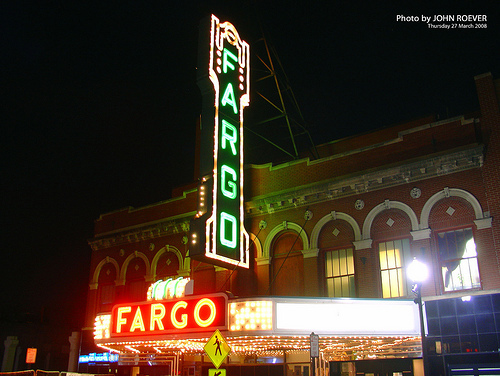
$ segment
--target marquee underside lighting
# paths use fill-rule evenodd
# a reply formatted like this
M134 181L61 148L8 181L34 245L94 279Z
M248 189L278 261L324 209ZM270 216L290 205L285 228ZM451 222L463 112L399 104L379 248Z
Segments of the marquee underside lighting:
M320 350L326 360L336 360L359 359L394 357L402 358L419 356L421 352L420 336L371 337L367 336L337 336L325 337L321 336L320 341ZM284 351L289 352L310 351L310 341L309 336L239 336L235 337L225 336L226 341L232 349L232 355L241 356L282 356ZM126 354L132 353L144 354L148 353L165 354L181 354L195 356L200 356L204 354L203 348L210 337L194 339L185 339L127 341L112 343L102 343L97 345L109 351Z

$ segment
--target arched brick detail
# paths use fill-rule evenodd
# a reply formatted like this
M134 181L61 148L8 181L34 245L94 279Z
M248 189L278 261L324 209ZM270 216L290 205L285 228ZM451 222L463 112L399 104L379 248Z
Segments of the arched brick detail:
M158 271L158 264L161 258L167 253L172 253L175 257L177 261L178 268L175 272L180 275L185 276L189 275L190 267L190 260L188 257L184 258L181 252L174 246L167 245L160 249L155 255L151 263L151 275L154 281L157 279Z
M470 226L474 223L475 217L475 212L470 202L460 197L452 196L454 197L443 198L434 204L429 214L428 223L430 228L434 231L438 229L463 226Z
M415 213L411 207L404 203L398 201L394 201L386 200L385 202L380 204L375 207L370 211L365 219L363 226L362 236L362 240L371 239L371 231L373 222L378 215L385 210L390 209L397 209L402 211L407 214L411 224L411 230L415 231L419 229L418 219Z
M405 237L409 235L412 229L411 221L406 212L399 209L386 209L378 214L373 220L371 230L371 236L374 241L399 237Z
M116 260L115 259L108 256L99 263L95 269L94 272L93 276L92 281L90 284L90 289L93 290L97 289L98 287L99 276L101 271L106 264L111 263L114 267L116 272L116 276L120 275L119 274L120 268Z
M428 199L423 208L421 214L420 219L420 223L421 229L425 229L429 227L429 217L432 209L436 203L445 198L450 197L459 197L469 202L474 210L475 219L479 220L484 218L483 211L479 202L472 194L466 191L461 189L451 188L446 188L438 192Z
M345 213L339 212L332 212L326 215L317 222L313 229L311 233L311 248L315 249L319 248L320 244L320 235L322 235L322 231L327 224L332 221L341 221L346 222L351 229L351 231L353 238L352 240L357 241L361 240L361 231L359 226L355 219L349 215Z
M148 280L152 280L150 263L147 257L144 253L136 251L135 252L128 256L125 260L120 271L120 276L118 280L119 284L124 285L126 280L127 269L130 262L137 257L141 258L144 262L146 267L145 279Z
M250 232L249 231L250 243L250 248L253 246L255 249L254 259L257 260L263 253L263 247L261 242L259 238L254 234Z
M266 238L264 244L263 253L260 258L269 258L271 246L275 239L278 234L286 230L293 231L300 235L301 240L304 251L309 249L309 240L305 230L302 229L301 226L295 223L285 221L279 225L275 226L270 232Z

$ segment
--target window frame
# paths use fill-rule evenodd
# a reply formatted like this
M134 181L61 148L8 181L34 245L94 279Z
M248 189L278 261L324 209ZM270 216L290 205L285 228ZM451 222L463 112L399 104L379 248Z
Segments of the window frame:
M433 239L435 248L436 256L438 267L438 271L440 282L441 287L444 294L456 293L458 292L476 290L481 290L482 288L481 272L480 269L478 252L477 247L477 239L474 226L472 225L468 225L464 226L439 229L433 230ZM472 259L476 259L476 266L478 282L476 287L472 282L471 285L473 286L464 288L447 290L446 288L445 281L443 275L443 266L444 262L441 256L441 253L439 245L439 240L438 238L440 233L448 233L455 232L468 229L471 231L472 237L474 241L476 252L475 257L461 257L460 261ZM473 279L472 273L468 273L471 280ZM448 262L460 259L449 259Z
M377 241L375 249L377 253L378 269L378 275L380 279L379 285L381 298L386 299L403 299L408 298L412 296L412 283L409 279L407 275L407 268L412 260L412 237L403 236L405 237L390 238L384 239ZM402 286L404 290L402 295L394 296L390 296L384 297L384 280L382 266L380 256L380 245L389 243L387 242L392 242L401 241L402 247L405 240L409 241L408 242L408 249L402 248L401 257L401 268L387 268L383 270L394 270L401 269ZM386 250L387 253L387 247Z
M324 296L334 298L356 298L358 294L357 292L356 273L356 266L355 247L352 245L346 245L346 246L324 249L322 253L323 262L322 263L323 286ZM327 254L333 252L339 252L343 250L350 250L352 253L352 261L353 273L349 273L349 269L347 274L340 274L337 276L328 277L327 270ZM348 291L353 293L353 295L343 296L330 296L328 293L328 280L330 279L346 277L352 276L352 280L353 286L348 288Z

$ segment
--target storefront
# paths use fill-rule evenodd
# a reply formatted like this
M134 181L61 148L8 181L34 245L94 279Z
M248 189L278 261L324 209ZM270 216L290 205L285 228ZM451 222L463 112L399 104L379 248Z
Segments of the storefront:
M115 305L111 313L98 315L95 320L94 338L97 345L117 358L115 373L128 374L206 376L209 368L213 368L207 346L227 345L227 349L221 351L221 368L227 370L228 374L254 374L254 367L265 367L257 374L296 375L309 375L311 365L311 339L317 334L317 352L314 364L315 375L329 374L329 363L346 361L341 367L343 374L354 368L348 361L396 358L406 359L411 363L421 356L421 348L418 308L412 300L275 297L233 298L223 293L198 296L179 293L163 294L150 288L149 301ZM217 329L224 338L213 337Z

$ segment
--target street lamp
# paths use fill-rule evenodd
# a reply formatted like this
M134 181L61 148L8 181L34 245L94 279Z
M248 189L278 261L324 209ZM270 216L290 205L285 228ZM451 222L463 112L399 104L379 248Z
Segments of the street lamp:
M420 322L421 339L422 347L422 358L424 370L424 375L429 375L428 371L427 362L425 355L426 344L425 337L425 331L423 311L423 307L421 293L421 288L423 283L428 277L428 270L427 266L423 263L414 258L410 264L407 269L407 274L410 279L414 283L412 290L415 293L416 297L414 301L418 305Z

